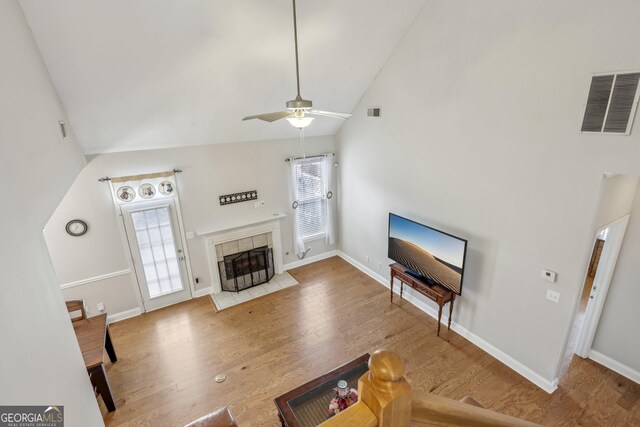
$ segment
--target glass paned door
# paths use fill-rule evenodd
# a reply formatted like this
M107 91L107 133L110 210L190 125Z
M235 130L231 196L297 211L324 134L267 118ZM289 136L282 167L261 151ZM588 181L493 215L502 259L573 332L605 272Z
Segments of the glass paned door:
M154 298L183 289L183 287L178 260L168 206L136 212L131 214L140 253L143 269L150 298Z
M123 208L125 227L143 302L146 310L151 310L186 300L191 297L190 290L185 279L184 268L185 257L178 232L179 228L173 203L167 203Z

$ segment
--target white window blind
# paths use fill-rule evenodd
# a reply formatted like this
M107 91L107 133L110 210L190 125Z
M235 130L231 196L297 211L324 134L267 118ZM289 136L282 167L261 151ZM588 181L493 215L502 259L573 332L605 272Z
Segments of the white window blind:
M327 230L326 217L327 219L327 206L326 191L324 188L324 170L322 157L313 159L303 160L296 164L295 175L296 183L298 191L298 205L295 211L299 234L301 238L307 240L325 237Z

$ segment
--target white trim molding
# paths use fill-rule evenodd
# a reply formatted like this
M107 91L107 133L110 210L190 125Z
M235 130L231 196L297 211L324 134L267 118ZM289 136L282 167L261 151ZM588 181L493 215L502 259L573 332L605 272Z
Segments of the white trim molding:
M451 329L475 345L488 353L513 370L551 395L557 388L558 382L558 377L550 381L504 352L454 321L451 324ZM372 270L342 251L338 251L340 257L387 288L390 287L389 281L381 275ZM410 288L406 288L403 294L403 298L433 318L437 320L437 313L435 309L427 304L424 298L418 297L416 293ZM443 312L442 322L446 325L448 321L448 316ZM394 287L394 292L399 293L399 288Z
M109 315L107 315L107 323L109 324L113 323L130 318L141 315L143 311L138 307L132 309Z
M640 372L637 371L613 359L612 358L592 349L589 353L589 358L601 365L616 372L621 375L639 384L640 384Z
M319 261L336 256L340 256L340 250L332 250L325 252L309 257L305 257L304 259L285 264L283 267L284 271L299 267Z
M193 298L198 298L204 296L209 295L213 293L213 287L211 286L205 288L196 290L193 293Z
M592 347L598 325L604 306L609 287L611 283L629 220L631 214L627 214L621 218L599 229L597 233L607 229L607 234L593 282L594 285L590 292L590 297L588 300L584 315L584 320L578 338L577 348L575 352L579 357L588 357ZM586 278L588 273L584 273Z
M124 269L126 270L122 270L105 274L84 279L72 282L70 282L60 285L60 289L65 289L84 285L105 280L123 275L130 274L132 270L128 269Z

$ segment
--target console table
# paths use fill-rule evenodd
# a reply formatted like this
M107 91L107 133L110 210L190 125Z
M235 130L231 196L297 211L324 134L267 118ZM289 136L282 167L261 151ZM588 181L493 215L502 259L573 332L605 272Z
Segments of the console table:
M439 308L438 315L437 336L439 336L440 330L440 325L443 306L449 302L449 309L448 330L450 330L454 302L456 294L450 290L438 284L432 285L418 279L407 273L407 268L398 263L390 264L390 276L391 302L393 302L393 293L394 277L400 281L400 299L402 299L403 291L403 286L406 284L421 294L437 303Z
M105 349L112 363L116 363L117 357L111 339L107 322L107 314L104 313L97 316L73 322L74 329L87 370L104 402L108 412L112 412L116 410L115 402L104 364L103 359Z

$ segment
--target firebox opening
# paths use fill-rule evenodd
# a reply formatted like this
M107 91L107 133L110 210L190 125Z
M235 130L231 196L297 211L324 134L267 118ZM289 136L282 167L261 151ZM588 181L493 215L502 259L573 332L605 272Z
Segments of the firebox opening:
M221 280L222 291L237 292L268 282L272 279L275 273L274 268L273 253L272 249L267 246L260 247L225 256L223 260L218 262L219 271Z

